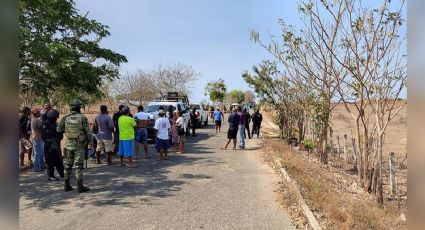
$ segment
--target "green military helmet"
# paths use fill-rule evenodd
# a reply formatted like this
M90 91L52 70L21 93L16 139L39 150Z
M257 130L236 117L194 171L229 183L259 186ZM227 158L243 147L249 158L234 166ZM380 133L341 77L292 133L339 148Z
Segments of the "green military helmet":
M70 101L69 106L72 108L79 106L80 107L82 106L82 102L78 99L74 99Z

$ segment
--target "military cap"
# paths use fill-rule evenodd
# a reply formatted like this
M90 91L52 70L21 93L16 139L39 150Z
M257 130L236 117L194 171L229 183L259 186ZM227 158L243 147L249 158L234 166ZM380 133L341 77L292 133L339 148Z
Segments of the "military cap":
M82 102L78 99L74 99L70 101L69 105L72 106L81 106L82 104Z

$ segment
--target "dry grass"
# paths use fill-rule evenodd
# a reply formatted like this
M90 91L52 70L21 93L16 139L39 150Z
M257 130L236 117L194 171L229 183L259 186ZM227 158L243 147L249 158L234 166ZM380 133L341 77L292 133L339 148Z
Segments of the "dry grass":
M302 194L313 211L324 229L407 229L406 223L397 221L401 211L390 202L382 209L375 205L374 198L360 188L354 190L349 187L356 182L355 176L350 175L341 170L312 161L305 156L296 152L280 141L276 140L266 140L264 151L266 153L271 153L280 158L283 165L291 176L298 184ZM297 199L291 193L290 188L284 187L287 190L283 198L288 200L283 201L285 207L292 203Z
M384 146L384 157L387 158L390 152L394 152L398 161L401 161L404 157L407 151L407 106L405 106L397 116L393 119L389 125L387 130L386 135ZM331 120L331 126L333 127L335 139L338 134L341 139L341 145L344 134L348 135L350 141L352 137L355 138L355 122L350 115L346 110L343 104L338 104L335 108L332 113ZM373 122L371 120L370 124Z

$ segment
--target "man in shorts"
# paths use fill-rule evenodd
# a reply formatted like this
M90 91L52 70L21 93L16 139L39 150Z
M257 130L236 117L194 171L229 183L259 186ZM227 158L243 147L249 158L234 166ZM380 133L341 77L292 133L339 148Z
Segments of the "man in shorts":
M97 137L97 141L96 154L97 164L101 164L100 155L102 150L103 151L107 154L107 164L109 165L113 164L111 159L114 148L113 144L112 135L114 127L112 119L108 114L108 110L106 105L101 105L100 108L100 113L95 119L95 124L93 125L97 126L98 132L96 136Z
M171 127L171 125L169 120L166 116L165 118L165 113L163 110L159 110L159 117L156 121L154 127L157 132L156 144L156 148L157 150L160 154L160 160L167 160L167 153L169 146L169 130Z
M213 116L215 121L215 127L216 133L221 132L221 128L222 120L224 120L224 116L222 112L221 112L219 108L217 108L215 112L214 110Z
M240 117L237 113L237 109L236 108L232 111L234 112L228 117L229 127L227 135L228 140L227 141L224 147L225 151L226 150L231 140L233 140L233 150L236 150L237 136L238 129L240 121Z
M182 113L179 111L177 111L177 119L175 123L176 129L177 127L178 139L178 146L179 152L178 150L177 154L183 154L184 152L184 148L185 138L186 128L185 124L184 117L182 117Z
M134 114L134 118L136 122L135 145L135 160L138 160L139 154L139 144L143 144L144 148L145 156L145 158L151 158L148 154L148 150L147 139L148 136L147 131L147 126L149 119L149 114L142 111L144 110L144 109L142 105L138 106L138 113Z

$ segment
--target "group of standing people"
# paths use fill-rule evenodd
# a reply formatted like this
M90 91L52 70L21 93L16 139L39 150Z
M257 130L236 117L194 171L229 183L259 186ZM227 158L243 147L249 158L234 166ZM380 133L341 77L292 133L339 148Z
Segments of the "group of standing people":
M231 113L228 118L229 126L227 134L227 140L223 148L223 149L227 149L227 148L231 141L233 141L233 150L236 150L237 140L237 135L239 132L239 149L245 149L245 145L246 133L248 133L248 138L251 139L251 135L257 134L257 138L259 138L260 129L262 120L262 116L257 107L252 115L250 115L247 109L243 109L239 106L239 107L234 109ZM214 116L216 123L216 129L220 130L221 126L221 121L224 117L220 110L214 111ZM251 121L253 123L251 133L249 128Z
M64 178L64 168L60 146L60 141L63 137L62 133L57 132L57 126L56 122L59 117L59 112L52 109L52 104L46 103L43 113L40 108L36 107L32 109L28 107L23 108L19 117L19 142L20 162L20 166L25 166L25 154L28 154L28 162L30 167L34 167L34 171L39 172L43 171L47 168L48 181L57 180L57 179L54 175L54 168L56 168L61 178Z
M95 117L92 127L90 127L87 117L81 114L81 101L73 99L70 103L70 112L62 117L59 123L57 123L60 113L52 108L50 103L46 104L43 112L37 107L32 108L27 107L23 108L19 117L19 135L20 165L24 166L25 153L27 153L30 166L37 172L42 172L47 169L48 181L55 181L59 180L54 174L55 167L60 177L64 179L64 191L73 191L70 181L70 176L74 167L77 180L78 192L85 192L91 190L83 184L84 159L87 155L89 149L95 148L96 163L101 165L100 155L103 151L107 156L107 165L113 165L112 157L118 155L120 160L120 165L125 166L124 158L128 158L128 167L133 168L137 166L132 159L138 159L139 143L144 147L145 158L150 158L147 145L148 135L149 114L143 112L143 106L138 106L138 111L133 117L128 106L121 105L111 118L108 114L108 109L106 105L100 105L100 114ZM160 118L155 121L154 128L156 132L156 149L160 155L160 160L166 160L169 147L173 144L178 150L178 154L184 153L184 146L186 130L184 119L179 111L172 111L166 115L164 109L160 107L159 114ZM61 142L65 135L67 139L62 157Z
M24 107L19 118L20 156L20 165L24 166L25 153L27 153L29 165L34 167L34 171L41 172L47 169L48 181L55 181L59 180L54 174L55 169L65 183L64 191L69 191L73 190L70 179L74 165L79 193L91 190L83 184L84 159L89 149L94 148L97 164L101 164L100 155L103 151L107 156L107 165L113 165L112 157L118 155L120 160L120 165L125 166L124 159L128 158L128 167L132 168L137 167L133 160L139 159L139 144L143 145L144 153L144 158L150 158L147 145L148 137L149 114L144 112L143 106L138 106L138 111L133 117L128 106L121 105L111 118L108 114L108 109L106 105L101 105L99 114L95 118L91 129L88 120L81 112L82 103L78 100L71 100L70 105L70 112L62 117L58 124L59 111L53 109L50 103L45 105L43 113L36 107L32 109L28 107ZM168 160L168 149L172 146L178 149L177 154L183 154L186 134L186 123L180 111L174 111L171 105L166 111L163 107L159 107L159 116L154 125L156 140L155 147L161 160ZM246 109L239 107L228 116L229 128L227 134L227 141L224 146L225 150L233 139L233 149L236 149L238 131L240 140L239 145L240 149L245 149L245 140L247 132L249 140L255 134L259 135L262 117L257 108L251 116ZM215 132L221 132L221 125L225 115L217 108L212 115L215 121ZM62 157L61 142L65 134L67 138ZM251 120L253 123L252 132L249 128Z
M154 128L156 131L156 142L155 147L157 151L160 155L159 160L168 160L168 149L172 146L178 150L177 153L178 155L184 153L184 148L186 132L186 128L184 118L181 112L177 110L173 111L173 108L170 104L166 113L162 106L160 107L158 112L159 118L155 121Z
M70 184L70 176L74 166L78 185L78 193L89 191L89 188L83 185L83 160L86 144L91 143L91 132L89 128L87 119L80 111L82 103L78 100L72 100L70 104L70 113L64 116L57 125L57 121L60 115L58 111L53 109L50 103L46 103L43 114L38 107L31 108L27 107L23 108L19 117L19 137L20 165L24 166L25 153L27 153L29 165L34 167L34 171L41 172L47 169L48 181L57 181L58 179L54 174L55 169L65 181L65 191L69 191L73 190ZM67 140L64 150L65 160L63 160L61 148L61 143L65 133ZM32 154L34 157L34 164L31 158Z
M148 151L148 128L150 120L150 115L144 111L143 105L138 106L138 111L133 117L128 106L121 105L111 118L107 114L107 106L101 105L101 114L95 118L94 126L97 126L95 136L97 144L96 156L98 165L101 163L100 154L103 150L107 155L107 164L112 164L111 157L117 153L120 160L120 165L125 166L124 159L128 158L128 167L132 168L137 167L133 160L138 160L140 145L143 145L144 155L145 159L150 158ZM164 108L160 107L158 113L159 117L153 126L156 132L156 143L155 147L160 156L160 160L164 160L168 159L168 149L172 146L178 149L177 155L184 153L184 146L186 127L180 111L173 111L170 106L166 113Z

